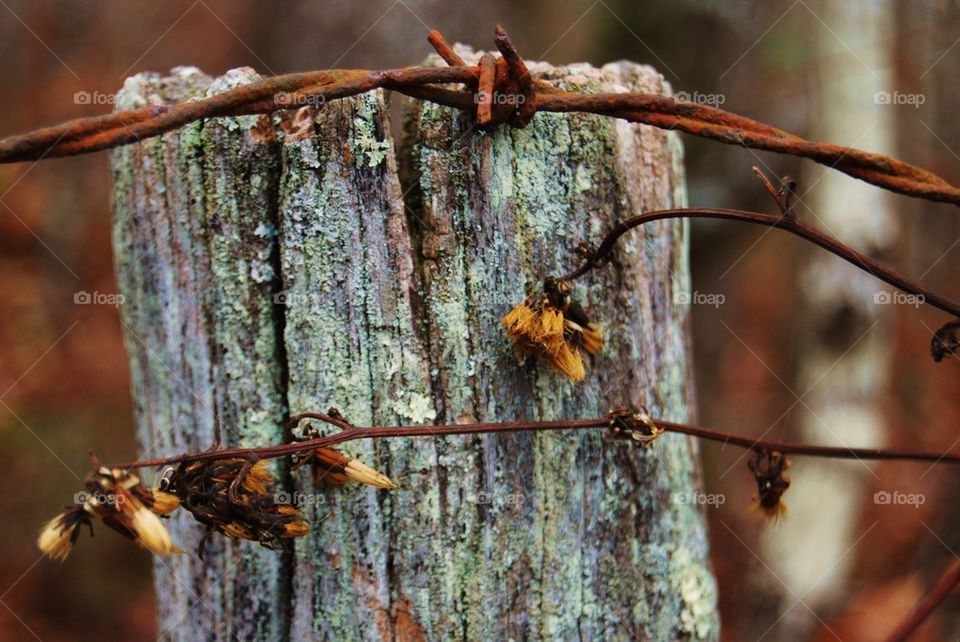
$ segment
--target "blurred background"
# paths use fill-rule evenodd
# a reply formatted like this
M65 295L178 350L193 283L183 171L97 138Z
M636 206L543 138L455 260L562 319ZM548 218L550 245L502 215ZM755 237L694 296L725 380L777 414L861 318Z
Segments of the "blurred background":
M494 23L503 22L526 57L558 63L631 59L656 66L677 92L812 138L894 155L960 183L960 38L960 3L953 1L807 0L766 1L627 0L450 2L415 0L333 1L173 0L166 2L0 0L0 137L111 108L110 98L129 74L190 64L214 75L247 64L266 74L335 67L381 68L417 64L431 51L424 39L429 28L440 28L449 39L489 49ZM76 292L115 293L111 249L107 155L0 166L0 463L12 486L0 496L0 640L69 640L110 635L112 640L155 637L149 558L131 546L118 546L103 529L64 565L39 560L34 541L38 527L78 490L93 446L104 460L124 459L134 451L129 378L117 311L112 305L74 304ZM942 450L958 448L960 368L954 359L936 365L929 357L930 335L948 319L889 292L878 280L781 232L729 223L692 224L693 322L699 421L718 429L766 438L854 446L904 446ZM960 549L960 515L948 510L960 487L953 468L904 463L826 462L794 458L788 517L775 527L750 508L754 485L741 450L702 444L705 491L723 499L707 506L725 640L879 640L903 617ZM799 179L800 217L953 298L960 297L955 271L960 259L960 218L954 207L891 195L813 163L685 137L690 205L770 210L772 204L750 171L751 164ZM939 610L919 640L956 640L960 635L960 596Z

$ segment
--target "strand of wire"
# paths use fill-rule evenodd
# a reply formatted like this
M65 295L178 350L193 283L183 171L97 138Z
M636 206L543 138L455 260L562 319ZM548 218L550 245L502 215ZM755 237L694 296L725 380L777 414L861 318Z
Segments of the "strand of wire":
M205 99L185 103L154 105L66 122L0 140L0 164L89 153L132 143L173 130L203 118L269 113L356 95L382 88L463 110L475 111L482 125L505 123L523 128L537 112L584 112L613 117L669 130L675 130L729 144L806 158L894 192L929 200L960 205L960 189L935 174L891 157L824 142L813 142L761 122L720 109L646 93L607 93L585 94L562 90L533 78L506 32L498 25L494 38L501 57L482 58L478 65L467 65L436 30L427 38L450 67L411 67L379 71L361 70L335 70L298 73L267 78ZM496 94L522 97L515 106L493 103ZM466 85L466 90L449 89L450 83Z

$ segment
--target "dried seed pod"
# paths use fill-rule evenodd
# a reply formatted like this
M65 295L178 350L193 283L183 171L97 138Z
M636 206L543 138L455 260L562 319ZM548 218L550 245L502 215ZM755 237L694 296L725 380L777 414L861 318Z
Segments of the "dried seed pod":
M382 473L356 459L351 459L334 449L323 447L303 453L299 453L293 457L293 468L296 469L310 462L312 468L314 484L318 486L326 484L338 485L353 481L383 489L394 489L399 488L398 484ZM319 432L312 424L307 424L303 430L303 440L315 439L321 437Z
M758 449L754 453L753 458L748 461L748 466L758 485L758 494L754 498L759 509L768 517L778 522L786 513L786 506L782 500L782 495L790 487L790 479L785 473L791 463L789 458L779 451Z
M544 358L557 370L575 382L581 381L585 375L581 348L592 354L599 351L603 343L601 326L591 322L583 308L570 300L571 285L565 281L549 277L544 282L542 293L528 297L503 317L502 321L513 344L515 352L521 363L531 356Z
M637 411L631 411L627 406L623 405L608 411L609 425L613 436L619 438L628 438L643 448L649 448L658 437L665 432L663 428L657 426L644 407Z
M169 490L179 498L181 506L212 531L220 532L232 538L256 541L267 548L276 549L284 548L290 538L302 536L309 531L309 527L295 507L278 501L274 491L275 481L265 460L253 461L241 458L182 463L168 479Z
M960 352L960 320L954 320L946 324L936 331L931 342L931 353L934 361L939 362L949 356L953 356Z

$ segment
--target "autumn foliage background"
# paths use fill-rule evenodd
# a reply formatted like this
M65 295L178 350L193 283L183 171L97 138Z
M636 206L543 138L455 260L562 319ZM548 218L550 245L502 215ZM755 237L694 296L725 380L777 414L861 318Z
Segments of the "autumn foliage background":
M818 0L743 2L588 0L584 2L299 1L205 0L159 3L79 0L75 2L5 1L0 8L0 136L111 109L105 101L131 73L193 64L214 75L246 64L265 74L336 67L382 68L418 64L430 51L424 36L437 27L451 40L489 48L494 23L505 23L524 56L558 63L627 59L653 64L678 91L722 98L720 106L808 137L889 153L960 183L958 3ZM40 560L33 543L38 527L80 489L90 447L105 460L127 459L134 451L128 369L115 307L74 304L76 292L115 293L111 248L107 155L0 166L0 462L6 485L0 497L0 638L58 640L84 638L145 639L155 635L149 558L102 529L63 565ZM932 363L928 351L931 332L947 320L936 311L875 303L880 284L789 236L730 223L698 222L692 225L693 289L712 298L694 302L694 347L700 421L717 429L783 440L813 440L821 423L821 443L958 449L960 363ZM872 639L904 615L960 547L960 518L953 509L960 484L954 468L898 463L830 463L829 475L796 458L786 502L798 507L781 527L769 527L751 507L752 484L739 450L703 443L704 491L725 498L719 507L707 506L726 640ZM955 276L960 255L960 210L881 192L811 163L685 137L690 205L770 210L772 205L750 171L751 164L799 178L801 198L817 212L832 211L828 231L955 299L960 295ZM922 633L924 640L958 639L960 599L951 599ZM877 491L923 496L920 506L876 503ZM922 104L877 104L876 91L923 97ZM798 215L820 226L815 215L802 206Z

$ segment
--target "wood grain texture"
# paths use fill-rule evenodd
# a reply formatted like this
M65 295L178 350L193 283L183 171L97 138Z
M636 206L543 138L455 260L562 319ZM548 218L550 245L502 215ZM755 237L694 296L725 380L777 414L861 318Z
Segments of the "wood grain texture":
M141 457L207 448L212 444L215 416L221 417L224 444L263 445L281 440L285 405L279 328L274 319L273 292L277 288L275 202L279 171L276 147L256 134L257 117L212 119L114 152L114 239L119 287L126 299L122 315L131 367ZM265 549L213 538L205 564L193 554L204 531L188 515L179 514L173 526L174 536L192 554L155 560L160 636L172 639L276 639L286 635L288 604L278 599L288 585L283 557ZM178 101L219 92L258 78L251 69L237 69L214 81L192 68L180 68L167 78L145 73L129 79L119 95L118 108Z
M588 367L588 379L576 387L538 365L518 366L498 320L546 275L570 268L579 242L596 239L614 221L646 209L684 205L682 150L674 135L595 116L540 113L526 130L478 129L470 116L412 100L404 105L405 144L396 150L382 91L272 119L218 119L118 151L114 156L117 257L122 291L133 303L125 311L141 442L158 453L207 446L217 406L228 442L253 444L279 438L275 419L289 412L337 408L354 424L502 420L594 416L621 402L644 403L653 413L679 421L691 417L686 306L674 304L676 293L689 290L686 225L661 222L627 237L610 266L580 281L575 293L607 327L608 346ZM290 492L314 526L289 560L251 545L215 543L206 566L190 555L157 565L161 628L186 616L172 636L178 639L361 639L717 639L716 588L707 565L707 536L699 507L686 500L697 486L695 449L683 436L666 435L647 453L594 434L474 436L345 444L343 449L401 481L400 491L314 487L306 472L292 475ZM667 91L659 75L646 67L621 62L601 69L532 64L534 74L566 87L594 91ZM184 80L182 71L170 78L137 76L125 85L126 100L171 100L244 81L237 71L215 81ZM177 524L178 541L194 545L200 527Z

